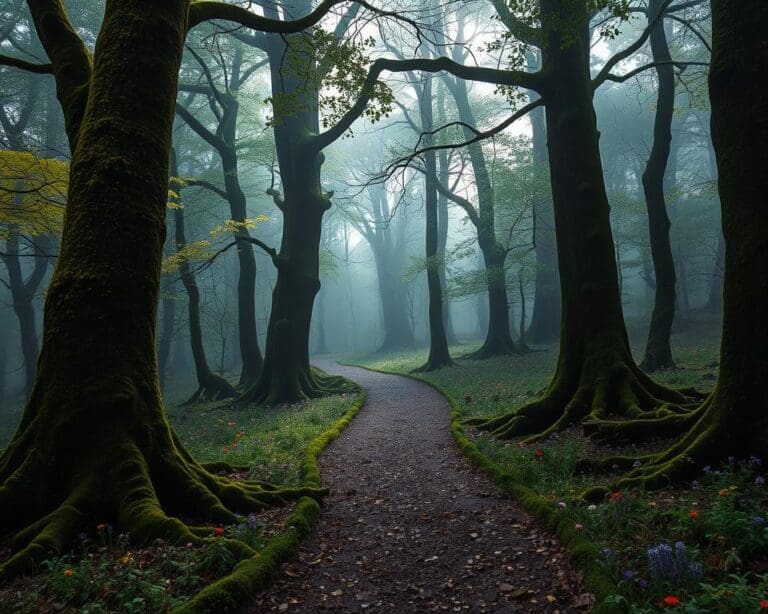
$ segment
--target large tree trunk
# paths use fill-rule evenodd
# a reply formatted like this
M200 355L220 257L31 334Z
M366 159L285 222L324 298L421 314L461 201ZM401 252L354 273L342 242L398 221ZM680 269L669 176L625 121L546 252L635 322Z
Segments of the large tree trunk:
M670 224L665 201L665 179L672 138L671 129L674 109L675 89L675 77L663 19L661 18L651 33L650 40L653 59L657 64L658 91L653 136L653 144L642 179L648 215L650 244L655 276L655 297L644 357L640 367L647 371L675 368L671 348L670 337L675 315L676 293L676 280L675 267L670 240ZM649 21L653 20L664 5L664 0L650 0L647 11Z
M768 28L768 5L761 0L713 0L713 50L709 80L710 90L712 133L719 174L719 185L726 250L720 375L715 391L702 407L699 420L678 443L618 483L618 487L642 486L650 488L667 486L673 480L689 478L704 466L715 463L729 456L763 456L768 445L768 401L763 384L768 380L768 361L765 356L768 334L765 316L768 309L768 217L766 210L768 175L764 172L768 164L765 145L768 140L768 104L756 91L768 78L768 47L765 43L765 33Z
M182 514L225 523L236 520L229 508L248 512L275 498L253 483L239 483L212 475L190 457L169 426L160 399L155 348L155 332L168 184L168 164L177 80L187 26L188 0L169 0L160 4L143 0L108 1L95 52L91 76L77 47L67 55L66 70L57 70L59 97L68 115L67 126L73 148L65 225L57 266L47 294L38 377L16 435L0 457L0 532L11 537L15 553L0 566L0 581L29 568L34 561L64 550L79 531L97 521L113 522L134 540L199 541L182 522L168 514ZM52 26L59 44L66 45L66 31L73 32L59 3L30 3L38 32L49 33ZM87 86L87 104L81 107L72 95ZM62 60L57 48L54 63Z
M382 308L384 339L379 349L382 352L392 352L413 349L415 342L408 315L408 307L403 286L404 283L394 261L399 260L399 254L380 249L373 248L377 272L378 287Z
M534 203L534 233L536 268L534 291L534 302L531 322L526 337L530 343L550 343L556 341L560 335L561 301L558 271L554 216L552 204L549 198L540 197ZM548 168L547 155L545 114L543 108L537 108L530 113L536 181L538 186L540 176L545 176Z
M601 436L629 436L624 424L606 420L614 416L642 418L640 427L632 420L632 434L648 429L680 432L692 422L693 416L683 412L668 417L664 402L686 403L690 400L681 393L657 385L636 366L631 354L622 311L618 273L598 141L599 137L592 100L592 87L589 70L589 35L585 3L562 0L542 0L542 14L548 35L543 71L549 75L543 95L546 107L547 131L562 299L562 326L559 357L554 378L540 399L510 414L480 424L504 438L533 434L532 439L538 439L586 419L589 430ZM561 23L571 24L576 34L568 27L564 32ZM557 15L556 24L549 23Z

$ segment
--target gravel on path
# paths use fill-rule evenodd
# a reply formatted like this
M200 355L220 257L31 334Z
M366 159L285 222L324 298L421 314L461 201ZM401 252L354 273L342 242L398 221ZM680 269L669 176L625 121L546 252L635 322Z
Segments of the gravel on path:
M570 566L565 552L555 539L540 528L533 519L459 455L449 430L450 408L446 399L427 385L410 379L327 363L320 366L354 380L367 390L367 403L343 434L320 457L321 480L331 490L317 528L301 547L297 559L284 566L276 583L253 602L250 612L333 612L571 612L589 610L592 596L582 593L579 576Z

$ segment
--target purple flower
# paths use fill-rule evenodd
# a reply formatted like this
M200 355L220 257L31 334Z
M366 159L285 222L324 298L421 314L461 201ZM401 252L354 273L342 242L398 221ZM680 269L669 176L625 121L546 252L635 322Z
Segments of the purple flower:
M90 541L88 534L86 532L82 532L78 536L81 542L85 542Z
M634 462L633 465L634 468L638 468L642 467L642 462L638 460Z
M647 589L649 585L648 581L643 578L640 578L637 583L640 589L645 590Z
M625 570L623 573L624 578L627 580L631 580L635 577L635 572L631 570Z
M607 547L602 550L602 554L604 558L606 561L610 561L613 555L613 551L611 550L612 549Z
M752 455L754 456L750 456L748 460L750 465L756 466L760 466L762 465L762 461L759 457Z
M702 470L705 474L711 473L712 471L711 467L708 465L706 466L704 466Z
M765 522L765 518L759 515L754 515L751 520L754 525L758 526L762 526Z

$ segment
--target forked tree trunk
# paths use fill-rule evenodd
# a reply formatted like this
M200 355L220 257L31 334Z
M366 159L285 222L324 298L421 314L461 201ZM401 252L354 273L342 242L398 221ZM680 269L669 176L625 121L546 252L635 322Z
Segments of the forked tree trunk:
M653 136L653 144L642 179L648 215L650 244L655 276L655 297L644 357L640 367L650 372L662 369L674 369L676 365L672 356L670 337L675 316L676 294L676 280L675 267L670 240L670 224L665 201L665 180L672 138L671 130L674 110L675 88L675 77L663 19L656 24L650 36L653 60L659 64L656 68L658 91ZM664 0L650 0L647 11L649 21L655 18L664 5Z

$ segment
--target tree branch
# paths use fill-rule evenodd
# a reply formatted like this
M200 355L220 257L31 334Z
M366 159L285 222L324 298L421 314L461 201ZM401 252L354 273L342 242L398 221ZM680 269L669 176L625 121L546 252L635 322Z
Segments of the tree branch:
M684 70L689 66L709 66L709 62L691 61L664 61L660 62L654 62L643 65L634 69L628 73L621 75L606 74L604 81L610 81L618 83L622 83L649 69L661 66L668 66L670 65Z
M176 113L184 120L187 125L210 145L218 151L227 148L227 144L220 138L203 125L196 117L180 104L176 102Z
M444 71L464 79L502 85L519 86L531 90L540 91L540 77L538 73L528 73L521 71L511 71L459 64L446 57L433 59L416 58L407 60L377 59L371 66L358 98L354 105L347 111L333 127L311 139L311 146L319 151L326 147L342 136L356 120L363 114L374 92L375 85L382 72L405 72L418 71L434 73Z
M29 62L18 58L0 54L0 65L13 67L30 72L38 74L53 74L53 64L41 64Z

